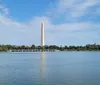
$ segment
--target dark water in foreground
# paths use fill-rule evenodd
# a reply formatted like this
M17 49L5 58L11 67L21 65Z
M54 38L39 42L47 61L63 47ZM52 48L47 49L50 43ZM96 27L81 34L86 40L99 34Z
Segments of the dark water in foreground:
M56 52L54 53L17 53L0 53L0 85L100 85L100 53L98 52Z

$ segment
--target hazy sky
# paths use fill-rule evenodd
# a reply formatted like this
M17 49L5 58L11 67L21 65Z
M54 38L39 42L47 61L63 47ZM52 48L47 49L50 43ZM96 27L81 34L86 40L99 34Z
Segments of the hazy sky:
M100 0L1 0L0 3L0 44L5 44L24 45L22 44L29 45L33 44L38 45L40 45L40 24L43 20L45 24L45 41L46 45L54 44L57 45L81 45L97 43L98 45L100 42Z

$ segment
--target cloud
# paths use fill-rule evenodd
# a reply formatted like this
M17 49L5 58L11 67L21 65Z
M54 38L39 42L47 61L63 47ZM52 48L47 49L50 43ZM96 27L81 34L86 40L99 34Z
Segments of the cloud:
M51 15L52 20L56 19L60 20L59 19L63 21L67 21L65 20L70 21L74 21L78 20L82 17L87 16L91 16L92 14L96 14L92 16L96 16L98 14L95 13L95 9L96 11L99 7L100 9L100 0L58 0L56 4L55 8L52 8L49 10L48 11L49 14L47 15ZM98 10L97 12L99 12ZM88 17L87 18L88 20Z
M100 38L99 34L100 30L97 28L100 28L99 22L97 25L96 23L82 22L62 24L57 25L53 24L52 23L49 18L44 16L45 17L36 17L26 23L20 23L6 17L3 17L2 20L4 20L4 23L1 23L0 26L0 31L1 29L0 34L1 44L10 44L23 45L21 44L29 45L33 44L40 45L40 37L41 33L40 35L41 27L40 28L41 24L41 21L44 21L45 25L45 41L47 45L53 44L58 45L66 45L64 44L70 45L74 45L72 44L78 45L78 44L82 45L82 44L95 43L96 38L97 39ZM99 43L100 42L99 40L97 41L96 42Z
M5 14L8 14L9 13L8 8L4 8L3 10Z
M0 3L0 7L1 13L5 14L5 15L9 14L9 9L8 8L3 5L5 4Z
M45 43L48 45L52 44L59 45L84 45L90 43L100 43L100 23L91 22L87 21L83 22L85 21L77 22L79 21L71 22L66 22L58 24L54 24L53 21L52 17L48 16L40 16L42 17L37 16L26 22L18 22L10 17L5 15L6 14L0 13L0 39L1 39L0 43L3 44L8 44L23 45L21 44L28 45L34 44L36 45L40 45L41 35L40 33L41 29L41 22L44 21L45 25ZM79 0L81 1L73 0L59 0L56 5L56 8L50 11L49 9L49 12L51 16L53 16L56 21L58 20L54 17L58 16L57 17L63 14L65 15L64 18L71 16L68 18L72 20L72 18L71 17L75 17L74 18L83 16L88 9L94 6L99 4L100 2L99 0ZM5 12L8 12L8 8L7 10L6 7L1 6L0 9L6 9ZM54 14L51 13L53 12ZM70 14L72 15L69 15Z

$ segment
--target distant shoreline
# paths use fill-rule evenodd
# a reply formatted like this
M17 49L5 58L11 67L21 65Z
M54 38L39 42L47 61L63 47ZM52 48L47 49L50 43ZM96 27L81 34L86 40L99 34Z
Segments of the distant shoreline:
M7 51L8 52L1 51L0 53L32 53L45 52L100 52L100 51L38 51L30 52L32 51L24 52L15 52L17 51L13 52Z
M85 51L89 51L89 52L93 51L98 52L100 51L100 45L94 44L88 44L84 46L73 46L75 45L71 46L66 46L68 45L62 46L52 45L38 46L33 45L29 46L21 45L22 46L12 45L0 45L0 52L43 52L41 51L50 52L74 52L72 51L76 52L83 51L84 52Z

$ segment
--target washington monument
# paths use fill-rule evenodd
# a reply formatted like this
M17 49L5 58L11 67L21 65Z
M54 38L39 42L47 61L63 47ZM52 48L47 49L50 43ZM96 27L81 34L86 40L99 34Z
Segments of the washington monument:
M44 22L42 22L41 25L41 46L43 47L45 43L44 42Z

